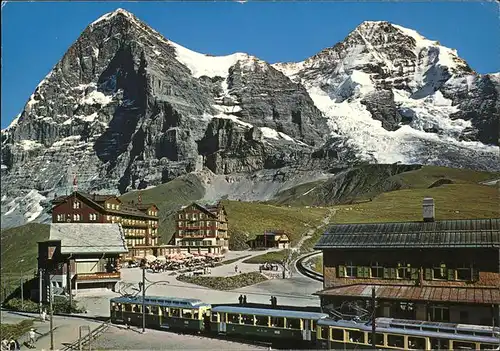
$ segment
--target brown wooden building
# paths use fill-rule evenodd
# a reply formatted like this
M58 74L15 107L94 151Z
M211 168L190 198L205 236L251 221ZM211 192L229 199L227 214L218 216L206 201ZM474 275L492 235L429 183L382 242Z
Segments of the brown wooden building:
M280 248L285 249L290 247L290 243L289 236L282 230L266 230L264 234L257 235L255 239L249 241L248 243L251 248Z
M212 253L220 254L229 250L229 243L227 214L223 206L220 202L213 206L204 206L194 203L181 209L177 212L176 221L175 245L180 247L181 252Z
M372 287L376 288L378 306L377 315L398 318L491 325L498 324L500 297L500 219L451 220L433 221L434 208L427 213L424 209L425 221L391 223L335 225L321 237L315 248L323 251L324 289L318 293L323 307L332 309L347 308L354 306L366 308L370 305Z
M52 287L54 294L58 295L68 291L70 284L73 295L77 295L79 290L91 288L103 288L114 289L116 283L120 281L120 255L128 251L125 240L123 229L120 224L55 223L51 224L49 240L38 243L38 269L42 276L42 300L47 302L49 284Z
M137 251L151 251L151 248L159 246L158 222L158 207L154 204L147 204L130 202L124 203L119 198L114 195L109 195L89 194L75 190L71 195L58 197L53 200L52 219L52 223L120 223L123 228L128 247L130 248L129 256L135 256Z

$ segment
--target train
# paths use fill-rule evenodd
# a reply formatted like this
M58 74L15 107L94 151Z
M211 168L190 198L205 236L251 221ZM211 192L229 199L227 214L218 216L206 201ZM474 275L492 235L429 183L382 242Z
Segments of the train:
M274 308L257 308L240 305L212 305L197 299L151 296L146 296L144 300L145 312L145 326L148 328L200 334L217 337L222 336L250 342L260 341L286 348L329 349L372 349L372 322L364 323L354 320L345 320L333 319L326 313ZM466 350L500 350L500 328L485 326L408 320L380 317L375 319L375 344L377 349L408 350ZM123 296L110 299L111 322L115 324L124 324L139 327L143 325L142 296Z

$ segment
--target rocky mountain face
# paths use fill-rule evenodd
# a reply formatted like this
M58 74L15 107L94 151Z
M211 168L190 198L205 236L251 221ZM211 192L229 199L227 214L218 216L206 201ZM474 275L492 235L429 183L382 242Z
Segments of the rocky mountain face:
M214 173L228 176L236 174L257 175L266 169L266 179L276 180L269 173L297 173L306 182L305 172L313 171L328 175L330 169L366 161L374 163L419 163L492 170L499 170L498 134L500 74L478 75L454 51L422 37L414 31L385 22L364 22L342 41L302 62L270 64L244 53L218 57L196 53L170 41L128 12L119 9L90 24L33 93L21 113L1 135L2 177L2 228L44 218L43 212L52 196L68 191L74 173L78 178L79 189L117 193L161 184L184 174L206 168Z

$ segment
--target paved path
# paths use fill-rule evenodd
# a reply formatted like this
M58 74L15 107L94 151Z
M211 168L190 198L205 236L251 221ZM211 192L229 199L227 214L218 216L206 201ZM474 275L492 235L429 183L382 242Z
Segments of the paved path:
M64 347L64 343L72 343L78 340L79 336L79 326L89 326L92 330L98 327L101 323L83 319L57 316L53 316L54 336L54 347L57 351ZM6 311L1 311L1 317L2 323L18 323L22 320L29 319L34 319L34 327L38 333L35 345L37 350L49 350L51 345L50 336L50 321L41 322L37 314L21 313L20 314ZM19 341L21 343L26 340L23 339ZM26 348L21 345L22 349Z
M295 249L300 249L302 246L305 240L311 238L314 233L321 228L326 226L330 223L331 219L335 214L336 213L336 209L332 208L330 210L329 208L329 213L324 217L320 224L312 228L307 231L306 235L303 236L294 248Z
M128 330L114 326L112 326L91 344L93 350L190 350L266 350L265 348L199 336L191 335L185 335L163 331L152 330L148 329L145 334L138 333L132 330Z

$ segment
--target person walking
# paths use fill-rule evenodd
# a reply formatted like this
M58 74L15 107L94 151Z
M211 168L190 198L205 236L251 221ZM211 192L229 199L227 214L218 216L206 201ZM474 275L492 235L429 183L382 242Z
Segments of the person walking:
M30 345L35 345L35 341L36 335L34 328L31 328L29 334L29 341Z
M47 313L45 309L43 309L41 314L41 318L42 322L45 322L46 321Z

